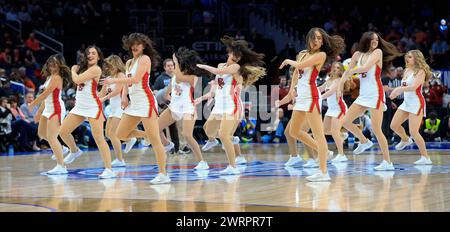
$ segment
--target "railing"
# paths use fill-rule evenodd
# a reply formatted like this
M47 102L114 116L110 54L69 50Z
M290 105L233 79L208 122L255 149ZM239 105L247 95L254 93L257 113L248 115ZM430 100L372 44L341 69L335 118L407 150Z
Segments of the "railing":
M57 53L59 53L63 54L64 52L64 47L63 43L62 43L43 33L37 30L33 30L34 35L35 33L35 38L45 47Z

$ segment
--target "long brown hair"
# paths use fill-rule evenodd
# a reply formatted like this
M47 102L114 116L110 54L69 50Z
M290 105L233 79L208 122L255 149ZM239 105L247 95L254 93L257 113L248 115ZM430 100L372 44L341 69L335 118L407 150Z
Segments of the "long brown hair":
M409 52L414 58L415 62L415 66L416 72L420 71L418 70L423 70L425 73L425 79L424 81L425 83L429 81L433 75L431 70L429 66L426 62L426 60L423 54L420 50L411 50L407 52L405 56L405 64L406 62L406 56ZM414 74L418 74L416 73L414 73Z
M315 27L310 29L306 36L306 43L308 52L310 52L312 48L310 46L310 42L314 40L316 35L314 34L317 30L322 36L323 43L320 49L322 51L326 53L327 57L327 58L326 62L330 61L334 61L337 56L342 53L345 49L345 43L344 39L340 36L337 35L331 36L326 33L326 31L321 28L319 28Z
M227 48L227 52L231 52L236 58L240 58L238 62L236 63L240 65L239 73L243 78L243 85L246 86L250 85L255 82L261 77L266 75L266 71L264 67L262 67L264 63L263 59L265 55L261 53L257 53L249 48L247 41L243 40L236 40L229 36L224 36L221 41Z
M61 54L54 54L49 57L43 67L41 71L42 76L46 76L47 77L51 75L49 68L49 67L52 63L56 63L57 64L59 69L59 73L58 73L61 77L63 81L63 87L67 85L71 76L71 71L69 67L68 67L64 58Z
M197 52L193 50L191 50L185 47L180 47L175 54L178 60L181 72L186 75L206 76L210 76L210 72L207 71L203 69L198 68L196 64L204 64L203 60L201 58ZM172 61L172 59L169 60Z
M91 48L93 48L96 50L99 57L99 60L97 64L100 68L101 67L103 66L104 58L103 54L100 48L95 45L89 45L85 50L83 54L83 56L81 56L79 65L80 67L78 73L78 74L82 73L88 69L88 64L87 57Z
M377 48L381 49L383 53L383 71L386 71L390 63L396 58L402 55L394 45L384 40L379 34L375 32L370 31L363 33L363 34L358 44L357 52L358 51L364 53L368 52L370 49L372 37L374 34L377 35L379 41L378 44Z
M132 57L132 53L131 48L133 44L142 44L144 47L143 54L147 55L150 58L152 65L153 68L157 67L160 61L160 56L154 47L155 47L155 44L148 36L141 33L131 33L130 35L122 37L122 47L129 52L130 57Z

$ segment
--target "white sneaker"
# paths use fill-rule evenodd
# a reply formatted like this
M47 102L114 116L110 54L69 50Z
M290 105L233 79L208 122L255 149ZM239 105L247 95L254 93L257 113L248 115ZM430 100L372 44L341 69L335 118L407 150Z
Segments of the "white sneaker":
M203 161L201 161L197 164L198 165L194 167L194 169L199 170L205 170L209 169L209 167L207 163L208 162L206 162L202 160Z
M298 155L296 156L290 156L289 160L284 164L284 166L289 167L293 166L303 161L301 157Z
M238 136L234 136L232 140L232 143L235 144L239 144L240 142L240 138Z
M428 157L427 159L425 156L421 156L421 158L413 163L416 165L431 165L432 163L431 159Z
M102 174L99 175L99 178L102 179L107 179L114 178L116 177L116 173L114 173L111 169L105 168L105 169Z
M212 142L208 140L207 142L202 148L203 151L207 151L216 146L219 144L219 141L216 139Z
M137 140L136 138L131 138L130 141L127 142L124 150L124 153L128 153L133 147Z
M158 174L155 178L150 181L151 184L165 184L171 182L171 180L168 175L166 175L162 173L158 173Z
M145 139L142 139L140 143L141 143L142 146L146 146L147 147L151 145L152 144Z
M335 158L331 160L332 163L343 162L349 161L348 160L348 159L345 154L338 154Z
M315 162L317 161L313 159L309 159L306 163L306 164L303 165L303 168L318 168L319 166L317 162Z
M302 175L302 171L293 167L289 166L286 166L284 169L288 172L290 176L298 176Z
M63 152L63 159L64 157L64 156L68 154L70 151L70 149L68 147L64 146L62 146L62 151L63 149L62 154ZM56 160L56 156L53 154L51 157L52 160Z
M238 155L235 159L236 164L238 165L242 165L247 163L247 161L244 156L240 155L239 157Z
M68 154L64 159L64 163L66 164L69 164L73 162L76 158L80 157L82 154L83 153L81 149L78 149L78 151L74 153L69 152L69 156Z
M331 161L333 158L334 152L329 150L328 149L328 153L326 154L328 154L327 161Z
M412 139L411 138L407 138L409 139L405 142L404 141L400 141L396 146L395 144L395 149L398 151L402 150L408 146L409 146L414 143Z
M239 175L240 173L239 169L237 167L233 167L229 165L228 164L227 168L219 172L219 174L224 175Z
M193 172L198 176L196 177L199 177L200 179L204 179L208 177L210 171L206 169L198 169Z
M342 140L344 141L349 137L349 133L348 132L344 132L343 134L342 132Z
M306 177L307 180L313 182L330 181L331 179L328 173L328 172L325 174L322 173L322 171L319 172L310 176Z
M115 160L111 162L111 166L114 167L125 167L126 165L126 164L124 160L122 161L120 161L120 160L116 158Z
M171 151L173 148L174 150L174 143L170 141L169 144L164 146L165 152L167 153Z
M60 166L62 165L57 164L54 168L48 171L47 172L48 175L63 175L68 174L68 172L66 168L67 167Z
M395 169L392 162L390 164L386 161L384 160L380 163L381 164L373 168L377 171L395 171Z
M352 152L355 154L360 154L362 153L373 146L373 142L370 140L367 141L367 142L363 144L364 143L359 143L357 148Z

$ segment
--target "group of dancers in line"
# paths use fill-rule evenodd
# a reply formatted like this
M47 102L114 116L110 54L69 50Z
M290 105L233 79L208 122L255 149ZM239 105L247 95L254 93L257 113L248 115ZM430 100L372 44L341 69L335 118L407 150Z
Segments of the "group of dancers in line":
M182 134L191 148L198 164L193 168L197 170L209 169L208 163L203 158L201 150L206 151L219 144L218 137L226 153L229 165L219 173L225 175L237 175L241 173L236 164L246 164L246 160L241 154L238 137L233 136L243 116L243 106L240 96L241 90L250 85L266 74L263 60L264 54L254 52L245 40L236 40L225 35L221 40L227 48L228 59L216 68L205 64L195 51L182 47L174 53L175 75L171 81L166 95L170 100L169 108L158 115L156 99L149 86L150 70L159 63L160 57L154 47L154 43L145 34L133 33L122 38L124 49L130 53L131 58L124 65L119 56L112 55L104 60L101 50L93 45L85 49L83 61L69 69L62 55L58 54L49 57L42 71L47 78L44 91L28 106L31 108L41 103L38 113L39 121L38 135L49 143L57 163L55 167L47 172L48 175L64 175L68 173L66 166L82 155L71 134L85 119L89 120L93 136L103 160L105 168L99 178L115 178L116 174L111 167L126 167L121 148L121 141L131 141L142 138L151 143L156 156L159 173L150 183L163 184L171 181L166 169L166 153L173 145L165 136L162 130L179 120L183 120ZM309 181L331 181L327 169L327 161L344 163L348 160L343 149L343 141L349 133L340 133L343 126L360 140L353 154L360 154L374 145L352 121L369 109L373 130L383 153L383 161L373 169L380 171L395 171L394 166L390 159L387 141L381 130L383 112L386 108L384 91L381 82L381 72L391 60L402 55L392 44L385 41L375 32L367 32L362 35L357 52L353 54L348 69L344 71L342 63L334 62L327 81L320 88L315 84L318 74L325 63L334 61L345 48L344 38L337 36L330 36L322 28L312 28L306 36L307 48L299 53L296 60L285 59L279 68L289 65L295 69L289 92L286 97L275 102L278 107L293 100L293 113L285 132L289 148L290 157L284 166L293 166L303 161L297 150L296 141L302 141L311 157L304 163L303 168L321 168L318 172L305 178ZM400 150L413 143L401 125L405 120L409 120L409 132L420 150L421 158L414 164L421 165L432 164L425 147L425 143L419 132L420 123L425 113L425 102L421 92L422 86L432 75L420 50L410 50L405 55L406 68L401 86L393 90L389 97L394 98L404 92L404 101L392 120L391 127L402 139L395 149ZM214 107L204 127L208 140L202 149L192 135L196 117L195 106L205 100L211 101L215 100ZM355 74L360 78L360 95L348 109L342 98L342 92ZM65 107L60 93L70 79L77 85L75 106L65 118ZM207 73L214 74L215 78L210 91L195 100L193 95L196 82ZM114 148L116 158L112 163L110 150L103 133L104 120L103 103L107 99L110 103L111 111L106 124L106 133ZM325 134L332 135L339 153L333 158L333 152L329 151ZM322 123L321 111L321 99L327 99L328 110ZM102 76L106 74L101 91L96 90ZM144 130L136 129L141 121ZM61 145L59 136L68 148ZM310 128L313 135L308 134Z

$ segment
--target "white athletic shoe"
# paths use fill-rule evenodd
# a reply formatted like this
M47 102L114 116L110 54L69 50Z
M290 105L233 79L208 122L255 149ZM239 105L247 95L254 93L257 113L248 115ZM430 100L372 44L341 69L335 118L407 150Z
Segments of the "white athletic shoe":
M219 172L220 175L239 175L240 173L239 169L237 167L233 167L229 165L228 164L227 168Z
M240 138L238 136L234 136L232 140L232 143L235 144L239 144L240 142Z
M116 173L115 173L110 169L106 168L103 172L103 173L99 175L99 178L102 179L107 179L114 178L116 177Z
M193 168L196 170L205 170L209 169L209 167L207 163L208 162L206 162L202 160L203 161L201 161Z
M48 175L63 175L68 174L68 172L66 168L67 167L60 166L62 165L57 164L54 168L48 171L47 172Z
M120 160L116 158L115 160L111 162L111 166L114 167L125 167L126 165L126 164L124 160L122 161L120 161Z
M174 145L175 146L173 142L170 141L169 144L164 146L165 151L166 153L172 151L170 150L174 149Z
M377 171L395 171L395 169L392 162L390 164L386 161L384 160L380 163L381 164L373 168Z
M302 171L293 167L289 166L286 166L284 169L288 172L290 176L300 176L302 173Z
M198 177L201 179L204 179L208 177L210 171L206 169L196 169L194 172L197 176Z
M335 158L331 160L332 163L343 162L349 161L348 160L348 159L345 154L338 154Z
M301 157L298 155L296 156L290 156L289 160L284 164L284 166L289 167L293 166L303 161Z
M317 173L307 177L306 178L308 181L315 182L330 181L331 179L328 173L328 172L325 174L321 173L323 172L321 171Z
M171 180L168 175L166 175L162 173L158 173L158 174L155 178L150 181L150 183L155 185L158 184L165 184L171 182Z
M207 151L216 146L219 144L219 141L216 139L212 142L208 140L206 144L202 147L202 151Z
M421 158L413 163L416 165L431 165L432 163L431 159L428 157L427 159L425 156L421 156Z
M69 152L69 155L66 156L64 160L65 165L66 164L69 164L73 162L76 158L80 157L83 153L81 149L78 149L78 151L74 153Z
M128 153L133 147L134 145L137 141L137 139L135 138L131 138L130 141L127 142L124 150L124 153Z
M331 161L333 158L334 152L329 150L328 149L328 153L326 154L328 154L327 161Z
M64 156L68 154L70 151L70 149L68 147L64 146L62 146L63 154L63 159L64 157ZM51 157L52 160L56 160L56 156L53 154Z
M237 156L235 159L236 164L239 165L243 165L247 163L247 161L244 156L240 155L241 156Z
M317 161L313 159L309 159L306 163L306 164L303 165L303 168L318 168L319 166L317 162L315 162Z
M352 152L355 154L360 154L362 153L373 146L373 142L371 140L367 140L367 142L365 143L359 143L357 148Z
M412 145L415 142L410 138L407 139L409 140L405 141L407 142L401 141L396 145L395 144L395 149L398 151L402 150L408 146Z
M344 141L349 137L349 133L348 132L344 132L343 131L342 136L343 141Z
M152 144L145 139L142 139L140 143L141 143L142 146L146 146L147 147L151 145Z

